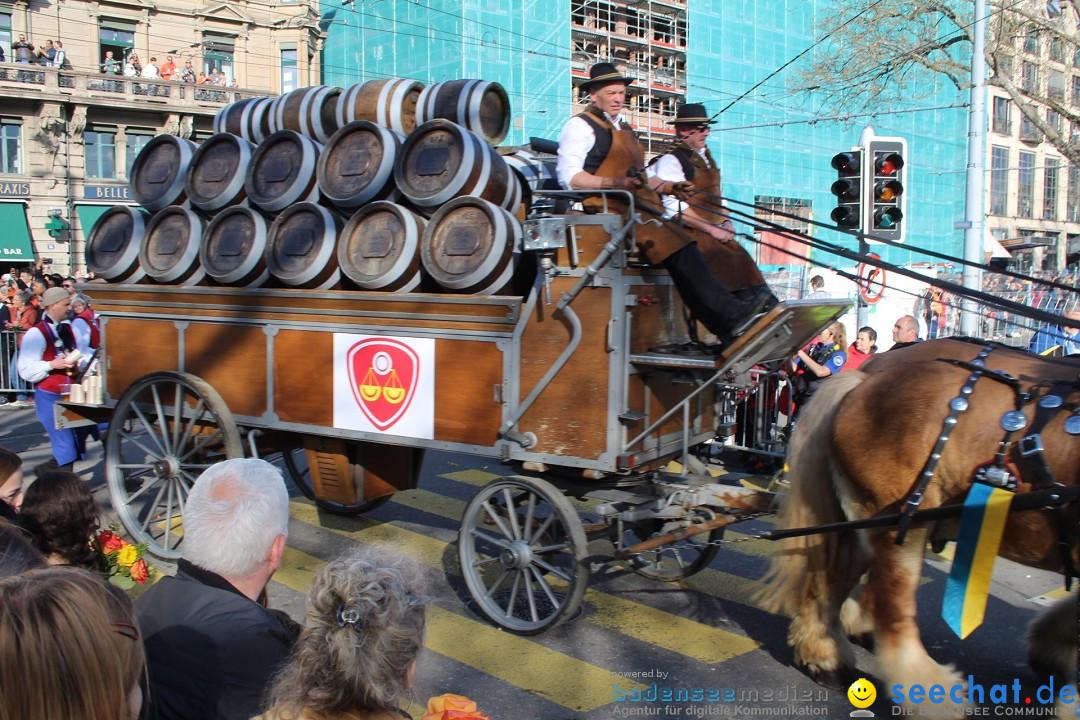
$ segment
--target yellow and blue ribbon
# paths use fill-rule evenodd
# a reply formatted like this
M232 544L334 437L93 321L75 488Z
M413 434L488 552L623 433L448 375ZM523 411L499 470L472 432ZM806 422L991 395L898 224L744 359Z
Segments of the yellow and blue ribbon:
M1014 493L976 482L970 489L964 504L954 560L946 586L942 615L949 627L963 640L983 621L994 563L997 555Z

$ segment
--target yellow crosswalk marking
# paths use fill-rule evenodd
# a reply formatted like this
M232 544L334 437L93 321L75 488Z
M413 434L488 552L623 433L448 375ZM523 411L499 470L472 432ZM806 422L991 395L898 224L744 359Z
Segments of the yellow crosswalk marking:
M587 588L584 600L594 610L587 618L590 622L613 629L631 637L709 664L715 664L755 649L759 645L748 638L645 605ZM334 532L364 543L408 547L410 556L429 566L460 574L456 549L443 541L391 525L379 525L352 531L330 528ZM319 525L318 510L309 504L292 502L292 517L314 525ZM746 588L740 594L747 602L752 592L751 581L727 575L724 588L740 582ZM408 494L415 500L422 501L425 491L411 490Z
M587 712L612 702L611 672L551 649L531 640L504 632L487 625L438 607L430 607L427 613L427 628L425 643L429 649L578 712ZM320 559L292 548L287 548L283 566L274 576L274 580L300 592L306 592L314 574L325 563ZM391 537L385 525L358 531ZM621 680L620 687L643 689L642 685Z

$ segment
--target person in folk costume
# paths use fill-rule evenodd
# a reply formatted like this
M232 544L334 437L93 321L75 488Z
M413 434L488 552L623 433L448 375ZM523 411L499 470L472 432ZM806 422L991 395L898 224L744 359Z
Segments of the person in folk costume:
M19 351L18 372L23 379L35 385L35 408L37 416L50 438L53 460L48 465L70 470L79 455L76 444L76 435L72 430L57 428L53 409L74 374L78 372L80 358L84 364L89 357L81 358L75 352L88 357L91 352L89 346L79 347L67 317L70 301L67 290L57 287L46 290L42 296L43 318L25 333Z
M693 187L690 182L676 183L645 175L643 151L632 129L622 115L627 86L634 80L622 76L612 63L599 63L590 68L590 79L580 85L590 96L590 107L564 124L559 140L557 171L559 181L566 188L576 190L623 190L635 193L635 208L643 213L644 219L659 218L664 210L659 193L683 198ZM748 322L776 302L768 291L747 299L737 298L709 268L695 242L683 229L671 223L646 223L635 228L638 250L647 262L666 269L684 302L696 318L723 342L730 342ZM586 212L604 206L600 199L585 200ZM616 211L623 209L616 195L607 200Z
M768 306L776 305L776 301L751 255L735 239L734 227L722 204L721 173L706 144L713 121L708 117L703 104L687 103L678 107L675 119L667 122L674 125L676 144L674 150L662 156L650 169L650 173L663 181L675 183L691 182L693 189L688 203L673 195L663 195L666 217L678 219L687 233L695 241L710 270L736 298L747 301L759 296L770 298Z

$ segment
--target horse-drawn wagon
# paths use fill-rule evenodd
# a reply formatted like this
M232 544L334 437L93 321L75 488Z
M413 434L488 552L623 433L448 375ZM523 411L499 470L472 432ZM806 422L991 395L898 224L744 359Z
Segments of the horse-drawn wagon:
M183 501L201 470L221 458L278 454L301 490L327 510L358 514L417 484L425 449L445 449L490 457L513 465L520 474L491 483L471 502L462 521L460 550L470 591L487 616L506 628L524 632L543 631L574 612L587 583L586 530L564 494L605 500L604 520L588 534L613 535L620 549L660 536L673 543L693 529L716 535L725 511L760 510L749 493L699 478L663 475L665 464L715 436L715 391L736 384L755 363L787 356L846 308L844 303L780 305L719 356L660 354L649 349L671 343L677 302L664 272L629 264L620 215L544 217L547 234L557 222L579 239L576 263L559 247L555 264L535 274L525 295L464 295L120 284L98 286L92 291L102 315L101 373L105 397L101 407L66 404L63 420L107 422L105 470L112 500L126 529L160 556L175 557L181 552ZM664 580L682 577L707 564L716 547L687 543L669 554L655 540L634 568ZM586 241L597 247L600 257L580 258ZM559 301L545 302L545 284Z

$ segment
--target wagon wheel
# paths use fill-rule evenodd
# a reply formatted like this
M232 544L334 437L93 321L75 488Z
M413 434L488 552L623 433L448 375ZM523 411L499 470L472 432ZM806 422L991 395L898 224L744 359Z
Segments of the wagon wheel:
M306 450L301 447L288 450L282 452L283 462L291 478L305 497L314 501L317 506L330 512L345 515L354 515L373 511L390 500L392 496L388 495L370 500L366 500L353 504L342 503L317 499L308 464Z
M579 607L587 585L586 540L581 522L568 500L551 484L543 480L518 476L499 479L485 486L468 504L463 516L458 538L460 563L470 595L482 613L502 628L523 635L538 634L561 623L573 615Z
M629 560L631 569L636 573L650 579L666 582L677 581L695 574L709 565L719 551L719 545L713 544L723 539L724 527L713 529L707 534L703 533L635 555ZM680 526L674 523L666 523L662 520L649 520L635 525L624 532L624 543L628 546L655 536L665 534ZM698 507L697 512L705 520L712 519L713 513Z
M243 456L242 442L233 416L220 396L208 383L191 374L167 371L151 373L140 378L123 393L113 412L106 438L105 471L112 504L124 527L136 543L146 542L151 553L164 559L177 559L181 554L178 548L182 540L182 519L187 497L198 475L216 461Z

